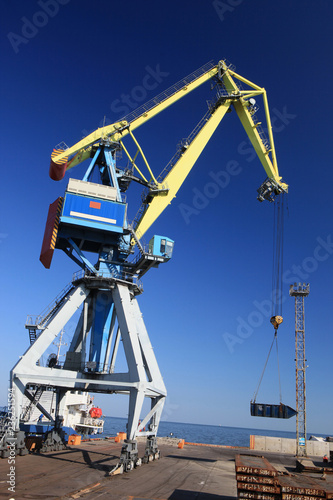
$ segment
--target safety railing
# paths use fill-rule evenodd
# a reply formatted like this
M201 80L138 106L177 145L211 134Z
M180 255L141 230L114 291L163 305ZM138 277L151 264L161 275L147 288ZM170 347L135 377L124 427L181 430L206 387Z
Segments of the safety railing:
M116 280L130 285L134 285L141 291L143 291L143 287L142 283L138 278L137 274L129 272L126 270L119 270L115 268L110 270L100 271L98 270L96 273L88 272L84 270L80 270L74 273L72 279L72 283L74 283L85 278L93 280L96 279L101 278L105 280Z
M104 420L90 417L81 417L80 422L81 425L93 426L98 427L103 427L104 423Z
M155 107L161 103L175 94L185 86L191 83L196 80L204 74L215 67L214 61L210 61L195 71L155 97L143 105L137 108L130 113L123 117L120 121L125 120L129 123L133 122L136 119L143 114L148 112Z
M174 165L175 165L182 155L190 145L194 139L207 122L212 112L208 110L195 127L187 138L182 140L178 147L177 151L169 162L163 170L159 175L157 179L158 182L162 182L166 176L172 169Z
M69 283L41 313L41 314L37 316L29 315L28 314L25 326L27 328L34 326L38 326L38 329L42 329L46 323L53 315L59 308L63 300L73 287L72 283Z
M252 113L250 109L249 109L251 116L255 126L261 140L266 150L268 151L271 149L270 142L266 135L264 130L260 123L261 123L257 117L256 113L259 109L258 105L252 106ZM225 87L222 81L219 85L217 92L217 98L228 98L229 94ZM237 87L239 91L244 91L243 85L237 80ZM213 108L216 101L216 99L210 102L210 107Z

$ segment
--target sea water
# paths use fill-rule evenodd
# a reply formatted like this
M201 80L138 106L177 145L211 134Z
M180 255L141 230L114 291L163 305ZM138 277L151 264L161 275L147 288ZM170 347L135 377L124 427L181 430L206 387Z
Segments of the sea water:
M185 423L169 422L161 421L159 426L158 437L171 437L183 439L187 442L223 445L241 447L249 447L250 441L250 435L254 435L269 436L295 439L297 433L289 431L263 430L246 428L206 425ZM126 432L126 426L127 420L123 418L109 417L105 417L104 432L98 435L100 437L116 436L118 432ZM315 435L320 436L320 434Z

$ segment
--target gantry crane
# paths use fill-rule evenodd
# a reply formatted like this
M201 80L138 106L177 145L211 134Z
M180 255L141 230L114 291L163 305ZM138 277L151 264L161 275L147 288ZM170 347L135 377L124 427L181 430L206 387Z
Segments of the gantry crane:
M30 318L27 324L33 343L11 371L11 382L15 395L16 425L18 430L23 396L28 384L55 386L57 395L57 408L52 438L59 444L64 396L67 390L85 390L91 392L129 394L127 437L122 450L120 464L125 471L141 464L136 443L137 434L148 437L144 461L149 461L160 456L155 439L166 395L166 390L138 304L137 297L142 291L140 279L149 269L169 260L172 255L174 241L169 238L156 235L149 241L149 249L143 246L142 237L173 199L224 116L233 108L236 112L264 168L267 178L258 191L258 199L273 201L276 195L287 191L288 187L279 176L266 93L264 89L237 74L224 59L217 64L207 64L120 121L98 129L69 148L63 144L55 148L51 156L50 177L54 180L61 180L67 172L87 159L89 164L82 180L70 178L64 195L50 205L40 260L46 268L50 267L54 250L61 249L81 268L53 305L37 318ZM216 95L209 104L207 112L188 138L182 142L175 155L157 178L133 132L149 120L206 82L211 82ZM63 367L42 365L41 357L51 343L78 310L79 316ZM127 205L124 195L132 181L144 186L143 202L134 221L127 221ZM256 100L260 95L263 99L268 135L267 140L256 117ZM120 339L123 344L127 365L118 372L116 362ZM128 157L128 167L124 169L116 163L120 151ZM140 415L145 397L151 399L151 408L145 416ZM133 155L127 142L130 138L136 151ZM97 255L97 263L91 262L91 254ZM91 182L97 172L100 182ZM241 83L248 89L242 90Z

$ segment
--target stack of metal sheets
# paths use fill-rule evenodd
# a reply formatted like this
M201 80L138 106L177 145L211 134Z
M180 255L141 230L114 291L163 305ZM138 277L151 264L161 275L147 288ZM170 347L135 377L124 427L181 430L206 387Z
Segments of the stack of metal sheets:
M278 472L263 456L248 455L243 454L235 456L235 461L238 497L239 498L266 500L281 500L281 495L280 486L278 480Z
M311 471L316 470L317 474L294 473L289 475L279 473L263 456L241 454L235 456L235 462L238 498L243 499L274 500L333 500L333 471L328 468L323 468L312 466Z
M282 500L324 500L333 498L333 490L329 491L331 489L327 482L327 481L303 475L295 475L291 476L279 476L279 482L281 486L281 494Z

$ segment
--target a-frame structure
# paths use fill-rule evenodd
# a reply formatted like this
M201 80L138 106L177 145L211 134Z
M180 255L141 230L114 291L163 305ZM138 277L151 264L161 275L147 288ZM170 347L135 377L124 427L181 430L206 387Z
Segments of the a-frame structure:
M120 461L127 470L140 463L135 439L138 433L142 436L147 436L147 442L145 459L158 456L156 435L166 395L166 390L136 297L143 291L139 279L148 269L170 259L170 255L160 252L155 255L152 251L156 246L156 241L151 244L151 251L144 252L142 248L136 260L131 263L126 260L132 251L130 242L135 236L134 231L127 226L126 207L119 188L114 160L116 147L103 144L97 149L83 180L70 179L64 198L59 198L50 207L41 256L41 262L49 268L54 248L62 248L82 269L74 275L71 283L45 313L28 321L29 334L34 341L12 370L11 377L12 388L15 392L15 404L16 424L18 430L23 398L28 385L55 387L57 394L57 404L54 430L61 429L64 396L67 390L78 390L101 393L120 393L129 395L127 434ZM69 321L77 321L63 367L42 366L40 360L51 344ZM117 357L121 341L128 369L117 371ZM97 166L103 184L90 183L89 177ZM141 415L145 397L152 401L146 415ZM85 251L99 254L97 264L92 264Z

